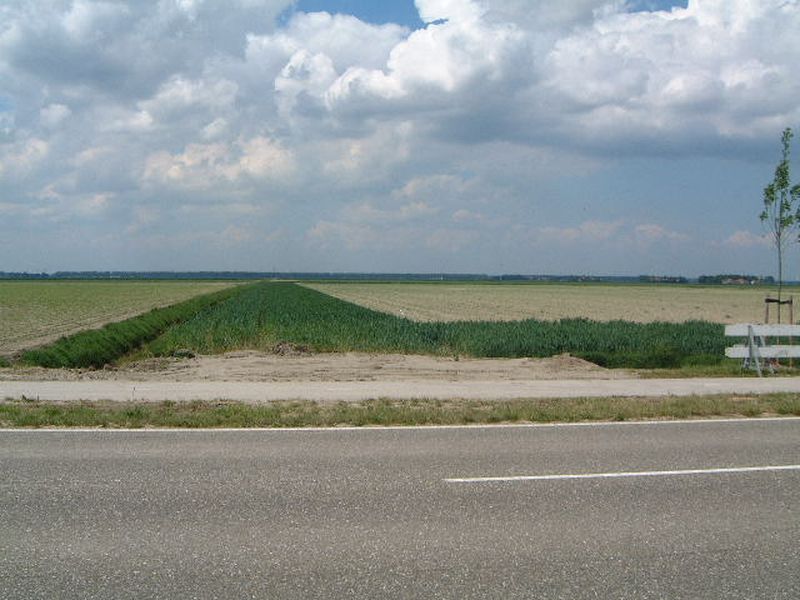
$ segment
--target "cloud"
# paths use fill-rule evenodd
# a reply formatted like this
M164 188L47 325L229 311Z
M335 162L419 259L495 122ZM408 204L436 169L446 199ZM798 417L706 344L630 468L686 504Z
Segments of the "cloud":
M606 11L619 6L620 2L611 2L607 0L571 0L567 2L552 2L548 0L485 0L486 18L492 21L504 23L509 22L517 23L526 29L544 32L551 32L551 35L557 35L580 26L590 25L596 16Z
M457 253L474 244L480 240L480 234L472 230L466 230L450 227L445 228L438 228L429 233L425 238L425 245L431 249L448 253Z
M104 194L96 194L82 198L76 203L76 210L81 216L88 217L94 216L102 213L109 209L114 196L111 194L106 193Z
M100 120L99 132L112 134L127 133L135 135L146 133L154 128L155 122L152 115L147 110L132 110L115 106L99 108L98 111L101 115Z
M144 169L143 180L148 185L164 185L196 190L205 190L230 184L236 185L254 180L285 180L293 174L295 166L292 154L277 143L264 137L259 136L248 140L239 140L233 144L216 143L206 144L189 144L184 151L176 154L160 151L149 156Z
M44 161L50 150L50 144L42 139L33 137L10 144L0 145L0 182L4 178L23 178Z
M110 156L114 154L114 149L108 146L104 146L100 147L90 147L83 150L76 156L72 159L72 163L79 168L93 166L97 163L106 159Z
M505 138L528 143L556 143L593 152L602 147L657 154L696 147L699 137L715 140L718 147L731 140L747 141L770 133L782 123L800 121L800 108L795 100L800 90L800 68L792 57L800 53L800 41L789 32L800 27L800 6L780 0L694 0L683 10L629 12L623 2L525 3L512 1L424 0L417 3L422 19L430 24L394 45L385 64L375 67L353 64L343 71L325 52L295 54L292 61L302 60L305 82L299 84L308 101L339 119L366 114L389 118L411 114L443 136L488 140Z
M460 209L455 211L452 215L452 220L457 223L463 223L476 222L478 223L486 221L485 215L478 213L465 209Z
M220 235L220 241L227 245L240 245L250 241L253 237L253 232L248 228L231 225L223 230Z
M188 203L179 206L178 211L185 217L190 218L197 215L207 215L215 219L222 219L227 217L236 216L252 217L269 211L270 207L260 204L245 202L235 202L227 201L211 204L204 204Z
M0 201L0 215L4 215L9 216L21 214L25 211L25 206L16 203L4 202Z
M354 222L365 222L390 223L403 222L415 220L433 216L439 211L424 202L417 201L402 205L396 209L386 210L377 208L369 203L347 206L344 211L344 214L347 219Z
M154 96L139 103L140 110L148 114L163 119L174 119L186 111L190 111L200 107L208 108L216 111L220 111L231 108L236 99L238 87L234 82L222 78L218 79L188 79L181 75L174 75L166 82L162 84Z
M261 65L264 74L271 73L273 79L298 51L304 51L311 55L325 56L329 58L334 69L340 74L350 67L379 68L385 64L392 49L408 35L408 30L395 24L377 25L368 24L348 15L334 15L324 12L294 14L285 27L271 33L262 35L251 34L247 35L246 57L248 65Z
M621 220L609 221L594 220L584 222L577 226L571 227L542 227L535 230L534 239L536 243L550 243L554 242L567 245L573 244L588 245L609 242L613 242L619 245L633 248L634 244L645 245L663 241L672 242L688 242L691 238L686 234L670 230L660 225L652 223L632 224Z
M388 240L380 235L377 229L368 225L338 222L323 220L315 224L308 231L306 236L309 241L328 249L342 247L352 251L386 244Z
M151 206L138 206L133 209L132 222L130 222L125 231L129 235L134 235L147 230L156 223L158 223L162 213L157 207Z
M239 142L240 156L238 160L238 164L233 167L231 174L234 179L244 174L255 179L286 179L295 171L295 165L292 153L284 148L281 144L262 136L258 136L253 138Z
M634 229L634 234L637 240L644 243L648 243L662 241L684 242L688 240L689 236L683 233L669 230L657 224L648 223L637 225Z
M415 3L426 26L415 31L393 24L377 26L347 15L292 12L292 0L79 0L36 3L10 0L0 3L0 177L2 218L0 237L18 241L37 214L53 240L83 225L80 235L99 240L104 230L129 231L132 236L225 232L241 245L265 243L254 227L280 232L287 257L302 256L310 270L340 245L357 264L372 266L379 255L389 265L429 265L433 258L461 251L460 265L532 265L518 248L533 248L557 267L573 248L598 249L593 264L656 265L657 249L707 248L695 232L696 215L704 214L706 238L722 240L716 247L765 248L763 240L747 232L753 212L746 204L770 177L774 162L761 173L756 169L772 158L781 129L800 123L800 4L795 0L690 0L685 8L641 10L646 3L617 0L419 0ZM664 199L677 181L686 181L681 198ZM698 165L718 167L713 177L701 178ZM687 204L697 208L689 218L680 214Z
M728 247L738 248L771 247L773 243L769 236L755 234L749 231L741 230L735 232L723 240L721 244Z
M621 221L610 222L600 221L586 221L575 227L556 227L552 226L542 227L536 230L534 234L534 239L537 243L542 242L550 242L571 243L575 242L586 243L601 242L609 240L615 237L623 226Z
M413 200L399 205L392 204L382 207L371 201L347 204L341 208L335 217L318 220L307 232L306 236L308 240L320 246L329 247L343 246L351 250L359 250L370 247L380 250L402 247L421 235L428 231L428 241L434 235L439 209L423 201Z
M434 23L438 21L444 21L473 22L477 21L485 14L485 10L481 4L472 0L417 0L415 1L421 20L425 23Z
M793 98L799 89L795 76L798 67L788 57L798 55L800 43L782 33L800 25L800 6L780 0L757 2L746 0L692 0L686 9L675 9L670 12L614 13L557 41L544 62L544 86L574 114L573 134L583 128L586 138L605 136L639 141L637 137L649 137L649 145L654 145L659 136L664 144L695 145L698 133L726 138L745 138L770 132L777 122L794 122L800 114Z
M407 122L395 123L377 125L369 132L354 132L352 136L342 137L334 134L332 139L320 141L315 145L316 155L322 162L322 173L332 180L340 182L366 182L371 180L384 178L388 172L407 161L411 153L411 146L416 137L412 126Z
M326 55L319 53L313 54L306 50L299 50L294 53L275 80L275 90L277 94L277 102L282 113L290 118L293 111L298 110L305 112L317 109L317 112L322 109L322 103L318 100L314 104L313 97L319 99L328 88L337 76L332 60Z
M41 121L44 127L51 128L56 127L69 117L72 113L68 106L58 103L54 103L48 105L40 110Z
M212 250L216 252L222 251L226 253L241 248L249 246L256 239L256 235L250 228L231 225L221 230L210 230L183 232L177 234L169 233L143 233L137 236L137 242L148 247L167 248L172 252L181 253L186 252L188 248L193 252ZM129 233L138 234L138 231L130 231Z
M354 69L347 71L331 85L324 99L331 110L348 114L351 104L377 112L381 103L385 105L385 110L408 112L418 108L424 110L447 103L452 105L453 96L465 91L482 79L482 84L493 87L506 78L508 69L518 45L524 43L524 37L514 24L493 25L480 20L481 11L478 4L469 0L428 0L418 3L424 20L440 21L414 33L394 47L384 68L380 70ZM455 96L459 102L465 99Z

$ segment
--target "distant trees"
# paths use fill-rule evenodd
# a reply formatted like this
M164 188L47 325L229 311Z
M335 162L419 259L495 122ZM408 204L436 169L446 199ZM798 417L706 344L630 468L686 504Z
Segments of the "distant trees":
M774 277L770 276L763 277L754 275L740 274L719 274L715 275L701 275L698 279L698 284L709 285L760 285L762 284L771 285L775 283Z
M797 206L800 199L800 184L792 186L790 174L790 146L793 135L791 128L786 128L783 132L781 138L782 150L781 159L776 168L773 180L765 188L763 194L763 209L760 215L760 219L768 228L777 252L778 266L778 301L780 305L783 283L783 262L785 248L793 229L800 220L800 207Z
M643 283L661 283L684 284L688 283L688 278L681 276L670 276L648 275L640 275L638 280Z

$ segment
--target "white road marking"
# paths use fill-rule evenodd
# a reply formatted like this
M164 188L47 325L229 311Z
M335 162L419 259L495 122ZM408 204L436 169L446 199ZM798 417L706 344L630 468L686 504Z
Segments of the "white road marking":
M568 480L587 479L620 478L673 476L700 475L740 473L783 471L793 471L800 470L800 465L778 465L774 466L765 466L726 468L654 471L632 472L620 472L577 474L561 474L525 476L487 477L459 478L450 478L443 481L450 483L479 483L533 481Z

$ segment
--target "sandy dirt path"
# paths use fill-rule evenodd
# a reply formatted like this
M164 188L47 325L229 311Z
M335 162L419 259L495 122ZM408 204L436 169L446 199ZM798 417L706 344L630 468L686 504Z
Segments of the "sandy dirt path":
M15 369L0 369L0 380L36 380L87 381L98 380L195 382L204 381L265 382L452 381L524 381L548 379L612 379L633 377L629 371L609 370L568 355L542 359L479 359L406 355L347 353L300 353L290 346L284 346L280 353L235 352L217 356L201 356L189 359L152 359L130 364L118 369L88 370L43 369L39 368Z
M131 364L119 369L94 370L0 369L0 398L37 398L50 401L98 400L143 401L237 400L251 402L298 399L321 401L355 401L377 398L408 399L493 399L622 396L634 397L731 393L800 392L800 378L640 379L632 371L608 370L567 355L544 359L461 359L424 356L349 354L302 354L288 348L285 355L244 352L184 359L154 359Z
M284 400L340 401L351 402L372 399L445 399L500 400L529 398L623 397L689 396L703 394L755 394L781 392L800 392L800 378L745 379L733 378L714 379L640 379L496 381L364 381L330 382L313 381L295 382L226 382L216 381L194 382L96 380L90 381L0 381L0 398L26 398L57 402L85 400L136 401L143 402L207 400L233 400L254 403Z

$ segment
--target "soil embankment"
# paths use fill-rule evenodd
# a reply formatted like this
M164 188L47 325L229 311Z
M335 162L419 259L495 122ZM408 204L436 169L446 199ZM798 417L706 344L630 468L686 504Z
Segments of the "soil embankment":
M121 368L97 370L24 368L0 369L0 380L77 381L86 380L192 382L197 381L278 382L415 381L467 382L472 381L517 381L571 379L615 379L635 377L630 371L605 369L586 361L567 355L538 359L482 359L382 354L285 352L272 354L248 351L184 359L158 358L132 363Z

